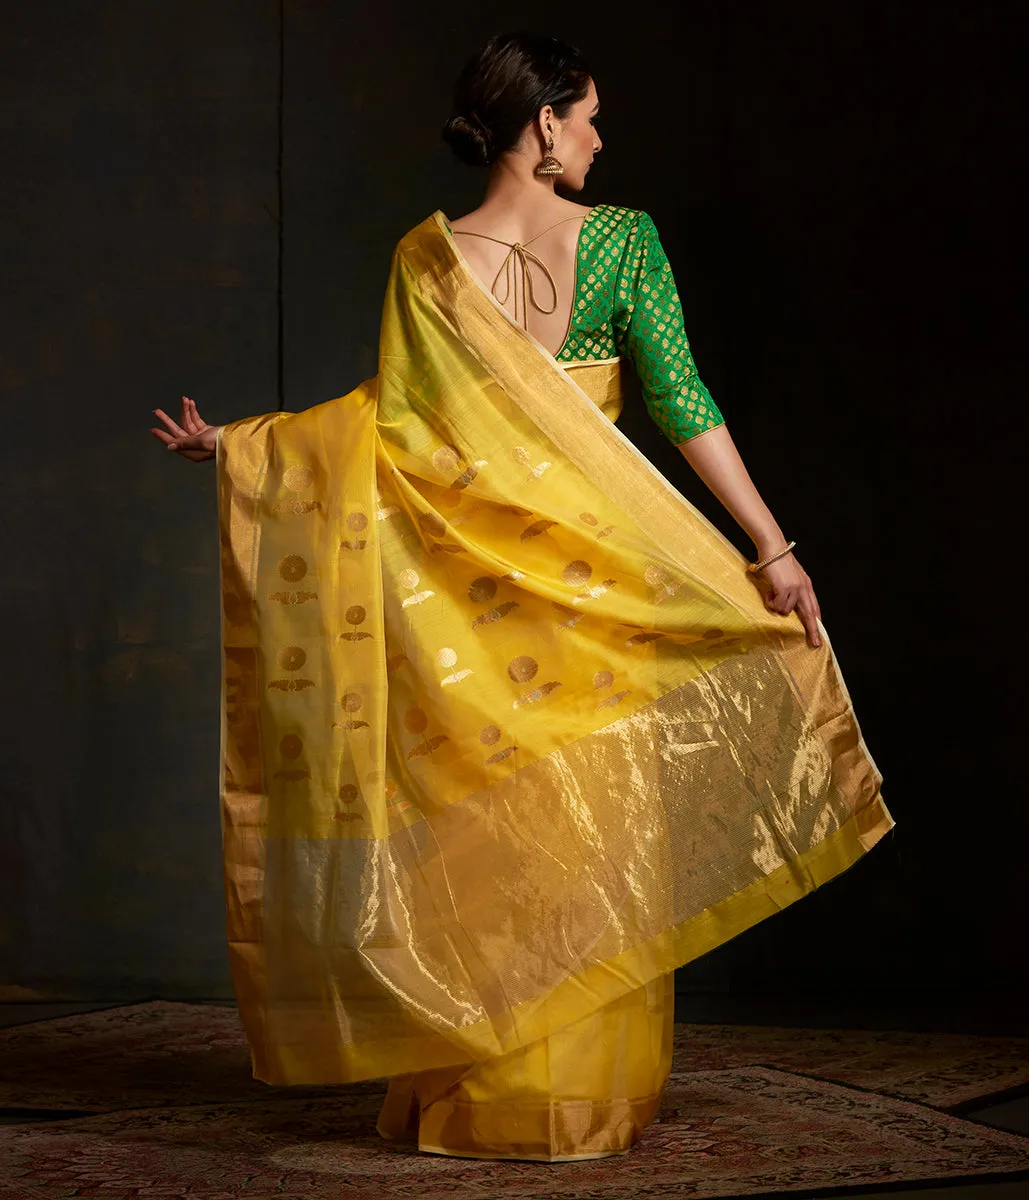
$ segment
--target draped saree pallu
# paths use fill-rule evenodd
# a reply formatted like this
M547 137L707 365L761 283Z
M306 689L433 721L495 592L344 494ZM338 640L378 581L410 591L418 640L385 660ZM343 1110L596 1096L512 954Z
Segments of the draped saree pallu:
M655 1114L671 1064L672 971L832 879L870 849L893 825L828 639L812 650L797 616L769 613L740 553L648 463L613 423L622 403L621 364L609 361L565 370L478 283L438 211L406 235L394 252L382 319L378 375L344 396L297 414L272 413L226 425L218 444L224 639L222 802L228 928L233 979L257 1078L272 1084L328 1084L390 1076L378 1132L441 1153L495 1158L576 1159L626 1152Z

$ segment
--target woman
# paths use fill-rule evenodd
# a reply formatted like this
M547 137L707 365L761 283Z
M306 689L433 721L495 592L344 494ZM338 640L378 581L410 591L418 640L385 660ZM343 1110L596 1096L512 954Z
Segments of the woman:
M672 274L649 216L617 205L582 206L555 194L554 181L577 193L599 148L596 86L576 50L553 39L512 34L490 40L461 73L445 137L463 159L489 167L483 204L457 221L435 211L395 247L383 311L378 374L345 396L297 414L273 413L211 428L187 399L178 423L159 410L154 435L185 458L217 458L223 589L223 827L231 965L256 1077L271 1083L334 1083L389 1076L378 1132L439 1154L555 1161L625 1153L655 1115L671 1063L673 971L837 875L893 827L820 617L812 584L749 478L719 411L694 370ZM635 383L656 422L754 541L756 562L749 564L640 454L613 424Z

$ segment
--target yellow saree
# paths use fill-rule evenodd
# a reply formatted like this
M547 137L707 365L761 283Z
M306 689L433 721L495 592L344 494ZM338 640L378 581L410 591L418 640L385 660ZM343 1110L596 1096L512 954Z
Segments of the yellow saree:
M271 413L225 426L218 445L224 648L222 802L228 929L233 979L257 1078L273 1084L329 1084L390 1075L379 1131L446 1154L555 1160L625 1152L655 1113L671 1061L671 972L835 877L893 827L828 638L811 650L798 617L769 614L739 552L651 466L613 424L622 400L620 361L565 369L509 316L471 273L438 211L411 231L395 248L382 317L378 375L344 396L297 414Z

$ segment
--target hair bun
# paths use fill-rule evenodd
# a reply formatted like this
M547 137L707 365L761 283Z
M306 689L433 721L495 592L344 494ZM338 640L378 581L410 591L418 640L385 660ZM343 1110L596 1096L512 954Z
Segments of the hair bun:
M489 129L473 111L465 114L455 114L443 126L443 138L450 146L459 159L472 166L484 166L490 162L490 156L492 137Z

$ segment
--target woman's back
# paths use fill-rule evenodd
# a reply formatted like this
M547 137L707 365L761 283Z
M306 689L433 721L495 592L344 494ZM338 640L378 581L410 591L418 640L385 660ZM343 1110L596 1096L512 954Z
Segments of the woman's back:
M493 293L506 311L556 357L570 333L580 229L591 208L572 203L551 207L523 220L511 213L493 213L480 208L449 224L462 254L482 285ZM522 255L516 247L524 247L527 254Z
M648 411L664 435L676 445L724 423L724 419L696 371L686 334L675 280L652 219L644 211L606 203L588 207L567 205L572 211L521 241L516 234L522 223L508 218L481 220L481 209L449 225L458 250L482 286L563 366L572 367L627 357L633 364Z

